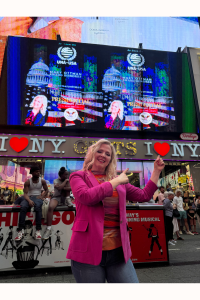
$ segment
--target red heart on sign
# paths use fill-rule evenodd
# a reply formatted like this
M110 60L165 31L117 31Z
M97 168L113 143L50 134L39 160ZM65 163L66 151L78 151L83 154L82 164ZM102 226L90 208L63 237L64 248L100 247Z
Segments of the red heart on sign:
M157 141L154 145L154 149L159 155L164 156L170 151L170 145L167 143L162 143L162 144L158 142Z
M23 150L27 147L29 142L27 138L23 137L23 138L14 137L12 138L11 138L9 143L11 148L15 151L17 152L21 152Z

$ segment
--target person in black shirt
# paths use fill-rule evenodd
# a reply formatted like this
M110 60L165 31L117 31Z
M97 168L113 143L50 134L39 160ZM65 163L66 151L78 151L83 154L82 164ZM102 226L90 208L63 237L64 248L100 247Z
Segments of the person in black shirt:
M189 204L189 208L187 212L188 217L190 221L190 224L192 231L193 234L198 235L198 233L196 231L196 224L195 213L195 209L192 208L192 204L190 202Z

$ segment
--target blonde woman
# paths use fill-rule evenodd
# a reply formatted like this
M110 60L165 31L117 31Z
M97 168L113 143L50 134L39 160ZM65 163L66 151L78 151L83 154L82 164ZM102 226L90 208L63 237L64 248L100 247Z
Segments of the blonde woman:
M32 106L32 110L29 110L26 117L25 122L26 125L38 126L42 126L45 124L45 120L47 104L47 100L46 96L42 95L37 95L33 100L30 105L31 108Z
M119 100L114 100L111 104L108 110L108 112L111 112L111 115L108 115L105 119L105 127L109 129L122 129L124 126L124 115L123 117L124 110L123 103Z
M72 191L75 198L76 208L76 216L72 230L72 234L66 258L71 259L72 271L77 283L105 283L105 281L115 283L138 283L137 275L130 259L131 255L131 251L129 237L129 231L126 219L126 200L133 201L145 202L150 200L157 189L156 185L159 178L160 173L164 167L164 161L158 156L154 163L154 169L150 179L144 189L137 188L131 185L126 174L128 170L123 171L118 177L116 173L117 159L115 149L108 140L102 139L95 144L90 146L86 155L82 170L72 173L69 180Z

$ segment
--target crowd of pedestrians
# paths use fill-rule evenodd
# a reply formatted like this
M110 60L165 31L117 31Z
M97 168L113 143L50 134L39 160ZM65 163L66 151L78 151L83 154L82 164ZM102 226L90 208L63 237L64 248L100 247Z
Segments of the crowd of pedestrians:
M196 235L200 234L196 230L196 219L200 226L200 195L198 195L194 198L190 199L189 197L183 197L183 193L182 189L176 189L175 194L169 185L166 192L165 189L162 185L159 189L160 191L157 197L155 202L164 206L165 214L166 237L169 245L174 245L179 240L185 240L180 236L184 233L190 235ZM172 238L175 233L176 235L176 239Z

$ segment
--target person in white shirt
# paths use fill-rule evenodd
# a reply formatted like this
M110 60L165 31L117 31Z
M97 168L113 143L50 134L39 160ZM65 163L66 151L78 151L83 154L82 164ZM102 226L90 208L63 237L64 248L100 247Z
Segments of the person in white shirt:
M15 236L15 241L20 241L23 237L24 239L25 232L24 234L25 224L26 214L29 208L30 207L34 209L36 216L36 226L35 239L41 239L41 226L42 212L43 198L45 198L48 193L48 188L45 180L40 178L40 167L36 166L32 166L30 170L30 174L32 175L32 178L28 179L24 184L24 194L22 197L18 198L18 201L20 201L20 206L21 206L20 210L18 226L18 230L17 228L18 233L16 237ZM42 197L41 192L42 188L44 189L45 193Z
M195 235L189 231L189 228L187 220L187 214L183 207L183 198L181 197L182 195L182 191L179 189L178 188L175 192L175 196L173 200L173 204L176 204L177 208L178 212L179 210L180 215L181 216L177 218L178 223L179 227L179 230L181 226L180 224L180 220L183 219L184 221L184 222L186 229L186 233L191 235ZM181 235L182 233L182 231L178 231L180 232Z

